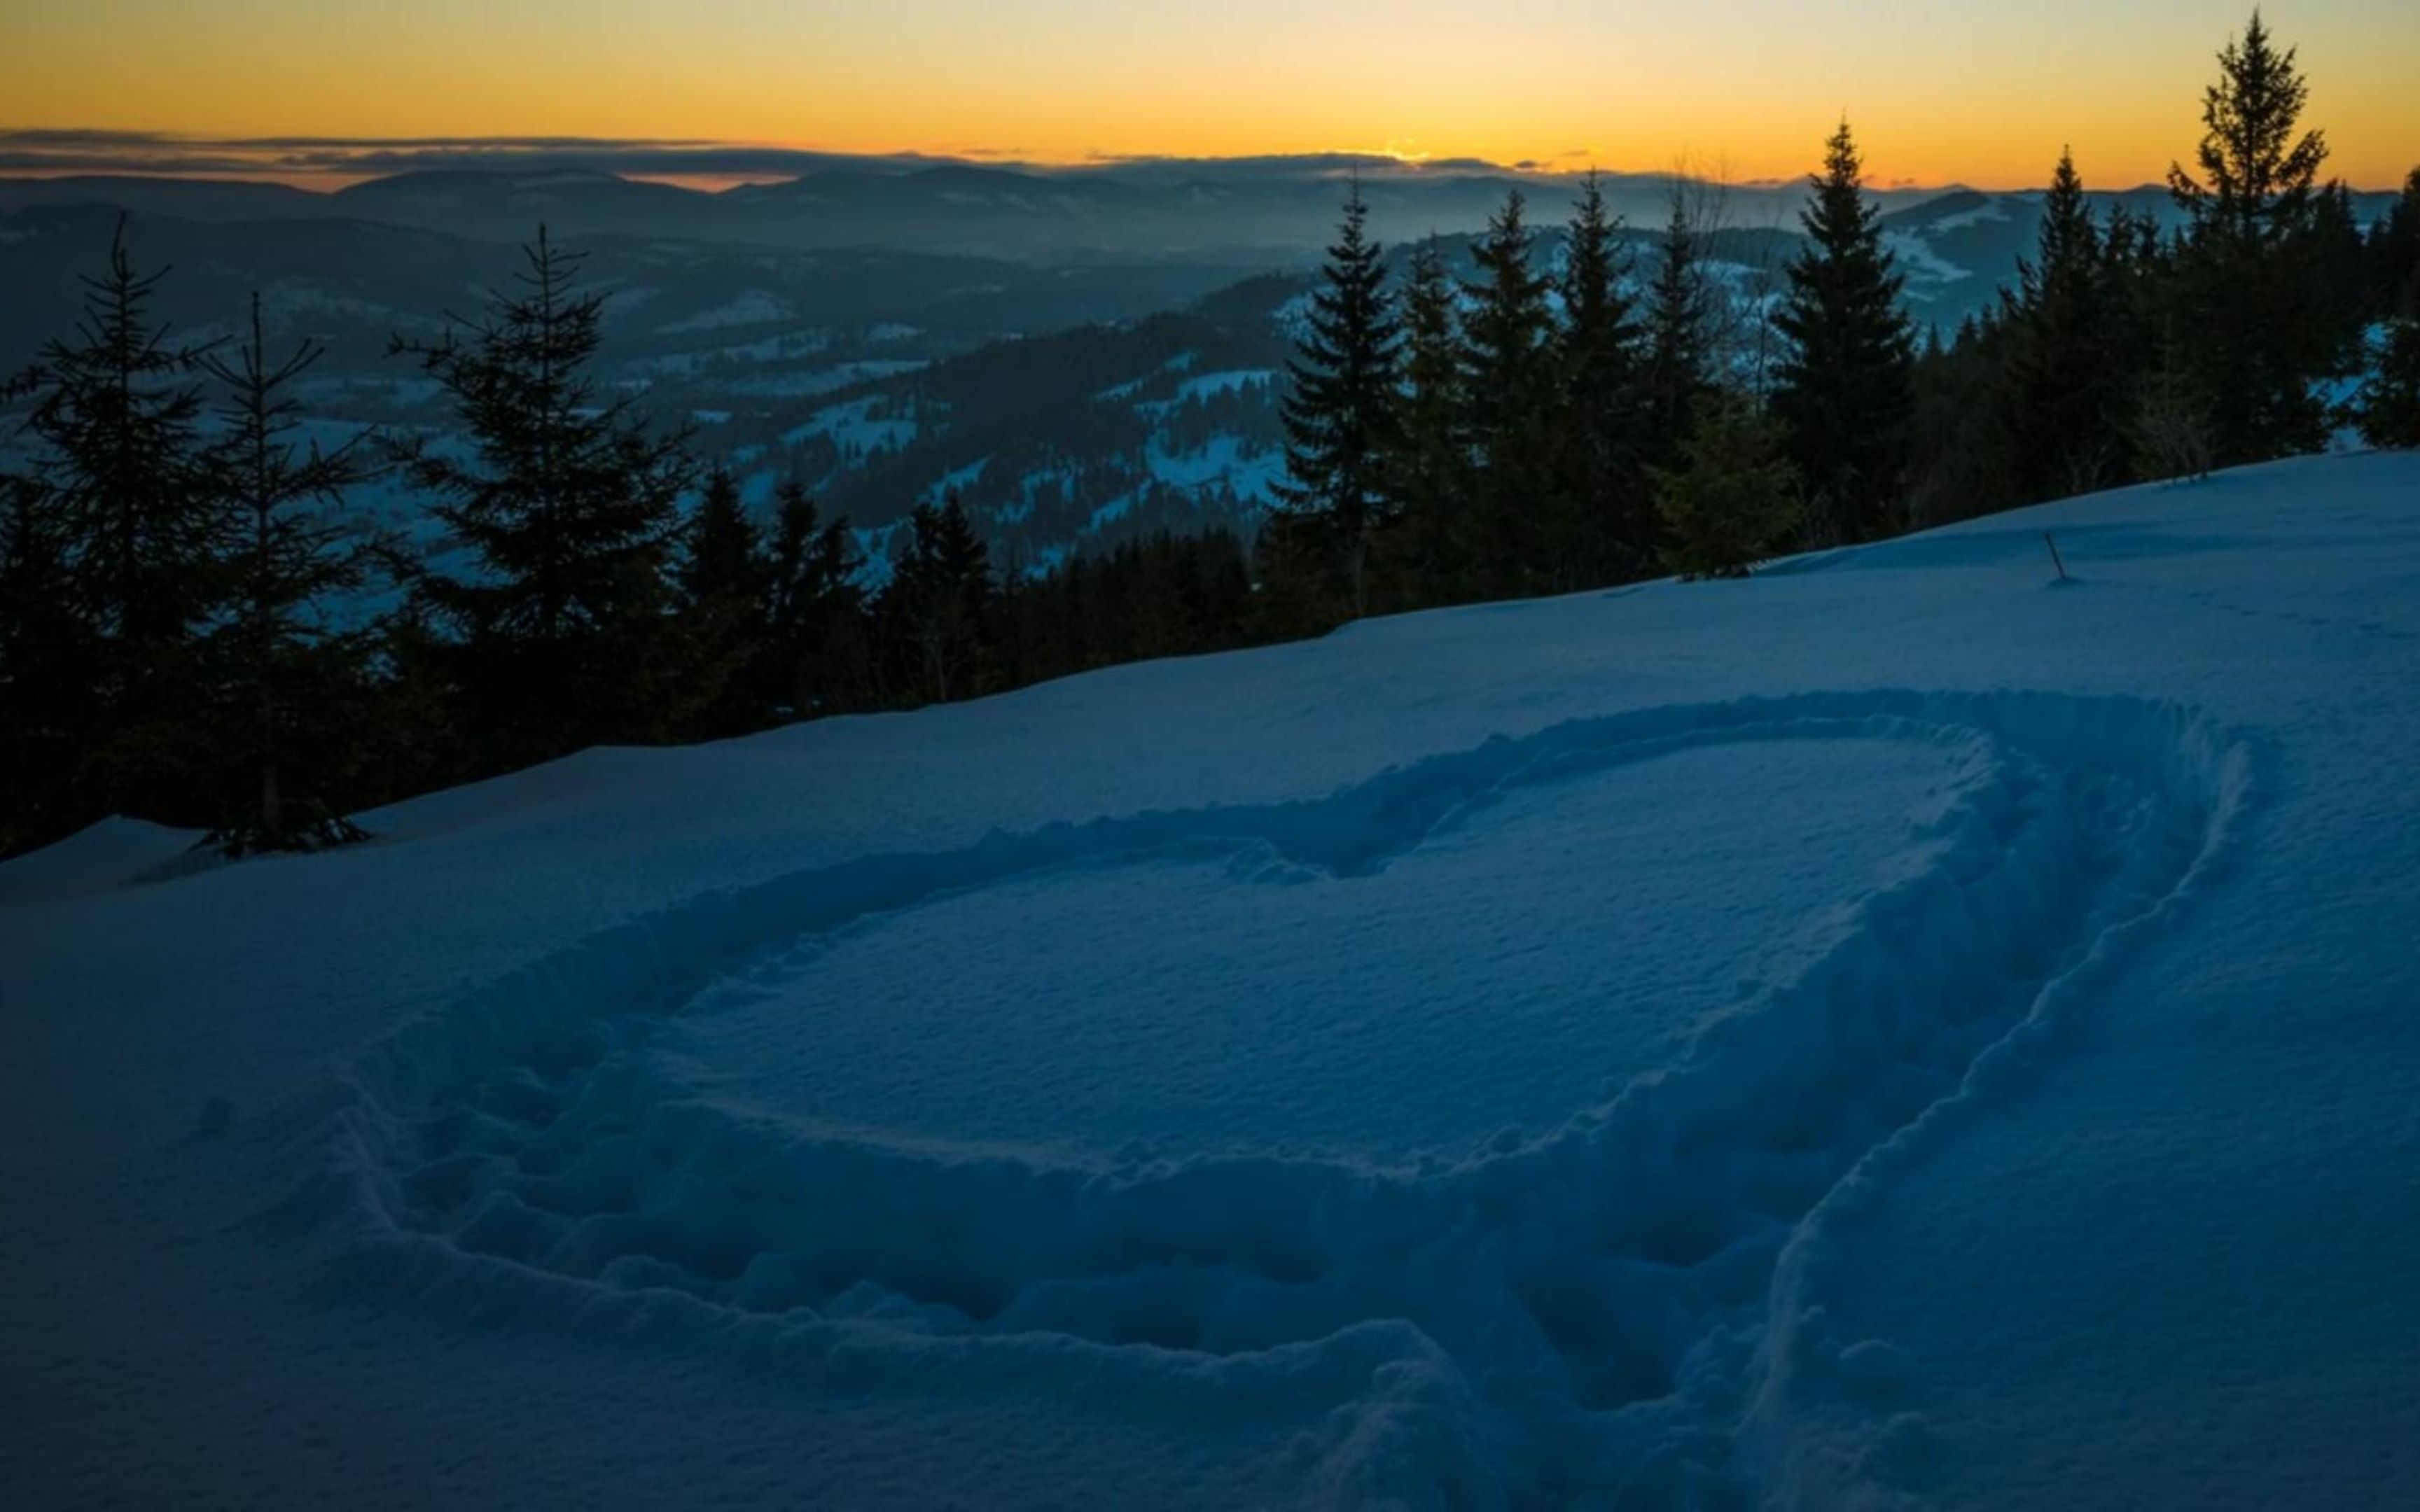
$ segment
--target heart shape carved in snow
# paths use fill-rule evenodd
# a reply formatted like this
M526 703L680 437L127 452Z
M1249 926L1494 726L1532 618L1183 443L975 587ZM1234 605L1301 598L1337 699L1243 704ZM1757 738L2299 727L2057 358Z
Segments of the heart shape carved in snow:
M718 1340L752 1339L838 1386L957 1390L967 1381L1223 1412L1270 1396L1361 1404L1420 1430L1340 1437L1322 1473L1385 1479L1392 1456L1471 1486L1548 1486L1718 1433L1752 1394L1776 1309L1807 1307L1800 1256L1823 1223L2050 1041L2125 953L2192 895L2246 801L2245 748L2187 711L2121 698L1864 692L1658 709L1570 723L1416 763L1314 801L1141 814L987 838L957 852L871 856L699 900L582 942L409 1027L365 1059L327 1120L338 1180L313 1187L344 1266L490 1308L503 1294L581 1319L616 1300ZM1731 888L1687 846L1758 848L1739 821L1677 795L1796 776L1835 806L1783 840L1800 870ZM1855 882L1844 903L1793 921L1761 964L1772 979L1733 1002L1730 966L1774 919L1741 901ZM1623 890L1663 883L1706 925L1702 938L1622 931ZM1127 980L1082 980L1104 930L1170 932L1114 950ZM1941 801L1905 834L1906 784L1931 781ZM1620 822L1575 822L1586 803L1619 806ZM1900 826L1872 839L1877 792Z

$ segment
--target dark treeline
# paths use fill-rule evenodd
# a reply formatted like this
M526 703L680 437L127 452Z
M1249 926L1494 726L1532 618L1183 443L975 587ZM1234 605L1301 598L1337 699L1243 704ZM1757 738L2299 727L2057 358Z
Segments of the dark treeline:
M159 275L139 273L121 240L86 287L83 319L7 386L27 465L0 476L0 855L47 841L112 811L205 828L225 851L304 848L359 838L348 812L598 745L725 737L800 718L963 699L1104 665L1318 633L1357 614L1590 588L1658 574L1736 578L1776 551L1869 539L2009 505L2318 449L2348 420L2378 445L2420 445L2420 170L2389 217L2364 234L2302 116L2305 85L2256 18L2222 54L2194 164L2171 175L2181 229L2092 214L2071 161L2056 165L2037 252L1995 311L1947 337L1912 329L1847 124L1831 138L1776 309L1744 315L1711 256L1723 228L1684 188L1652 253L1636 267L1592 180L1582 189L1550 275L1526 202L1514 193L1474 245L1466 280L1428 245L1394 278L1353 193L1317 290L1282 411L1290 479L1258 537L1160 535L1044 564L998 561L954 498L918 503L884 576L867 574L853 532L792 482L760 525L732 480L592 379L603 303L541 230L515 286L434 343L396 345L443 393L453 419L442 440L364 437L323 447L303 423L297 388L319 355L310 341L274 349L258 311L233 347L179 346L147 314ZM433 563L342 522L344 492L380 473L402 481L446 532ZM2352 406L2331 408L2320 386L2368 370Z
M147 314L160 275L138 273L120 237L105 271L87 280L83 321L10 383L33 464L0 477L0 725L7 766L0 855L45 842L110 812L205 828L222 850L307 849L361 837L345 815L389 799L544 761L591 745L713 739L812 717L964 698L1124 660L1223 648L1249 639L1253 596L1245 545L1232 534L1147 538L1035 572L1000 566L954 499L916 506L886 581L869 590L854 532L790 483L764 527L752 520L729 474L700 470L684 433L660 431L591 381L604 300L577 286L579 262L540 234L513 289L432 344L396 344L446 395L453 423L442 439L359 437L324 448L304 424L296 388L320 356L311 341L273 349L256 301L249 336L233 349L179 346ZM432 563L343 522L344 491L382 473L402 481L443 531L447 548Z
M2257 17L2222 54L2196 154L2170 176L2180 224L2170 233L2120 208L2097 218L2070 157L2054 168L2038 248L1994 310L1947 336L1913 328L1848 125L1829 140L1776 308L1742 342L1737 303L1708 255L1718 226L1683 185L1659 245L1631 259L1590 182L1564 229L1559 275L1541 273L1526 203L1512 194L1477 245L1470 282L1448 280L1433 246L1390 282L1356 193L1329 252L1285 412L1293 486L1262 538L1261 581L1310 627L1362 612L1611 584L1657 573L1729 578L1780 551L1865 541L2026 502L2321 449L2337 425L2356 424L2375 445L2413 445L2420 401L2420 169L2387 219L2364 233L2342 183L2321 180L2325 138L2300 128L2306 85ZM2352 405L2330 403L2327 384L2375 372Z

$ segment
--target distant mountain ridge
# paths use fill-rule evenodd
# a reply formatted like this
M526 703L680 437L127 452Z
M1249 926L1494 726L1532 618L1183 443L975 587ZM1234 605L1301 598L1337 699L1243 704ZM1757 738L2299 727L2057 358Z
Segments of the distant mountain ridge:
M100 203L196 220L360 218L489 239L520 239L541 219L562 236L657 235L795 248L884 245L971 255L1043 258L1226 254L1243 260L1320 248L1332 231L1350 158L1226 162L1149 161L1063 171L957 162L835 162L782 180L710 191L574 166L426 168L378 177L326 193L261 182L128 176L0 179L0 211L39 204ZM1516 188L1532 198L1541 220L1559 219L1576 177L1460 162L1361 174L1375 229L1389 239L1475 229ZM1603 176L1613 208L1639 225L1663 224L1673 179L1659 173ZM1802 184L1732 186L1724 192L1739 224L1787 224L1803 197ZM1888 208L1911 207L1944 191L1881 190L1876 197Z
M542 222L560 239L640 238L797 252L878 249L1067 268L1170 260L1250 271L1303 266L1329 239L1346 185L1332 157L1231 162L1150 161L1070 170L883 159L834 160L788 179L707 191L579 166L432 167L374 177L327 194L268 183L131 176L0 180L0 215L34 207L97 204L204 224L354 220L488 242L520 242ZM2037 236L2040 193L1950 188L1875 191L1892 245L1909 274L1908 302L1920 321L1950 326L1988 305ZM1548 228L1563 219L1575 177L1458 162L1367 173L1359 178L1375 234L1388 242L1477 230L1514 190L1529 197L1532 222ZM1736 230L1792 232L1806 186L1797 183L1691 187ZM1670 175L1618 174L1602 178L1610 204L1637 234L1661 230L1675 185ZM2164 188L2148 185L2092 196L2171 224L2177 212ZM2357 215L2381 215L2394 196L2381 191L2353 195Z
M72 321L80 276L98 266L124 212L139 267L173 266L155 310L186 340L222 339L256 290L278 341L307 333L330 348L308 396L315 421L432 433L448 424L421 378L385 355L393 332L433 334L448 312L471 314L521 265L515 247L538 224L588 255L582 277L609 299L599 378L672 424L694 424L701 456L730 466L760 511L780 481L796 477L857 524L877 563L913 503L956 491L1003 558L1036 566L1152 530L1251 525L1267 503L1282 466L1277 410L1285 363L1342 184L1323 170L1167 162L1059 175L961 163L837 164L792 179L712 193L561 165L519 172L448 168L391 175L325 195L276 185L137 177L0 181L0 370L12 371ZM1918 327L1947 333L1997 301L2039 237L2041 194L1954 190L1884 194L1885 241L1906 274L1904 301ZM1409 241L1435 231L1457 271L1468 275L1466 237L1513 187L1529 194L1542 264L1559 267L1565 178L1513 177L1478 166L1364 178L1399 270ZM1761 308L1798 249L1793 186L1732 190L1706 264L1739 311ZM1668 179L1608 178L1641 277L1668 214ZM2170 224L2177 213L2164 190L2148 186L2095 198ZM380 505L409 527L413 505L397 495ZM1267 245L1233 239L1249 223L1273 239ZM2355 208L2375 215L2389 197L2363 195Z

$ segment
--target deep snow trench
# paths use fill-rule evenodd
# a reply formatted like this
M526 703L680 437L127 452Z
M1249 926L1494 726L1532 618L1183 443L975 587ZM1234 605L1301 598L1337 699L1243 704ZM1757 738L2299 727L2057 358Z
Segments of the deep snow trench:
M1677 1457L1712 1470L1772 1363L1771 1326L1812 1304L1803 1254L1826 1210L2013 1062L2035 1060L2128 944L2187 897L2246 799L2245 748L2183 709L2119 698L1859 692L1667 708L1570 722L1383 773L1319 800L1128 815L986 839L955 852L875 856L717 894L579 943L406 1027L292 1124L314 1173L280 1212L324 1234L330 1264L440 1305L587 1320L607 1309L862 1390L947 1374L1026 1390L1159 1394L1212 1413L1329 1395L1389 1422L1317 1446L1330 1478L1373 1485L1408 1474L1489 1495L1634 1474ZM1730 875L1750 821L1683 797L1743 778L1807 785L1804 828L1780 846L1786 877ZM1544 940L1600 931L1623 973L1587 982L1523 973ZM1625 932L1625 894L1676 888L1702 933ZM1371 950L1425 989L1392 1020L1354 989ZM1457 1095L1406 1103L1383 1090L1418 1080ZM1396 1075L1400 1057L1454 1064L1450 1077Z

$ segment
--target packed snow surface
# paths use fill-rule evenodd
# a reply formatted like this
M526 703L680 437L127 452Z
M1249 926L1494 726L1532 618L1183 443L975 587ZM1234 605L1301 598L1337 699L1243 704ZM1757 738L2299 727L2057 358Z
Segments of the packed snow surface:
M2387 1506L2420 1486L2420 1311L2407 1279L2420 1232L2420 458L2319 458L2081 501L1784 564L1746 583L1672 584L1363 623L1314 643L1113 670L957 707L826 722L690 750L601 750L365 816L379 841L336 855L195 867L179 834L119 821L0 869L0 1474L32 1504L1073 1506Z

